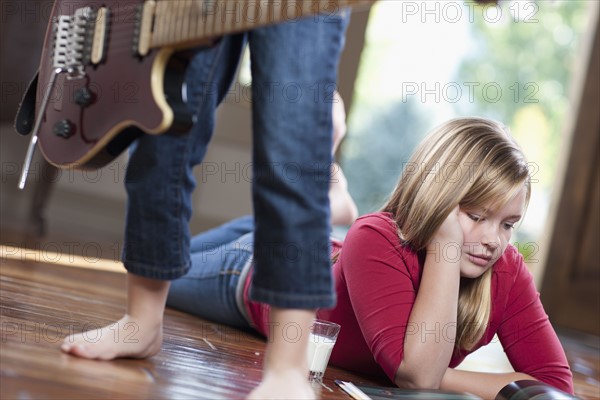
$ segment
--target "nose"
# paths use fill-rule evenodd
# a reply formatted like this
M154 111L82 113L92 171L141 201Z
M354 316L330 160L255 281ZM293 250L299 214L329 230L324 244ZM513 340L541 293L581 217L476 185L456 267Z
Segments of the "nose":
M499 227L494 224L489 223L484 226L481 238L481 242L487 249L493 253L496 250L500 247L500 236Z

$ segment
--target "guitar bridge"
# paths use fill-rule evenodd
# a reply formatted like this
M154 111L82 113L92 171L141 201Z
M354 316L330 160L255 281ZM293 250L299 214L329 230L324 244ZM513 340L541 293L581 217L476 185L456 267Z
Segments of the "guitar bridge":
M84 7L76 10L74 15L60 15L55 26L55 35L53 61L53 67L67 73L67 79L79 79L85 76L84 66L92 62L96 64L100 62L103 56L104 44L106 37L106 27L107 15L105 7L95 11L90 7Z

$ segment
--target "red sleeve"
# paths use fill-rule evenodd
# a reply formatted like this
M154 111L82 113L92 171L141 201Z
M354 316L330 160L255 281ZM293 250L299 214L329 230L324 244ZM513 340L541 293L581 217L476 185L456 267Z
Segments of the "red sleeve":
M513 367L517 371L530 375L538 380L564 391L573 394L573 384L572 375L564 351L558 338L553 329L541 303L531 275L526 266L521 255L515 250L511 258L516 268L513 283L506 294L507 300L505 311L498 329L498 336Z
M340 259L351 303L365 341L376 361L392 381L403 357L404 338L407 331L407 324L416 295L415 286L411 275L411 263L403 254L404 250L400 244L394 223L380 214L376 214L358 219L348 233L346 237ZM416 254L413 258L416 265Z

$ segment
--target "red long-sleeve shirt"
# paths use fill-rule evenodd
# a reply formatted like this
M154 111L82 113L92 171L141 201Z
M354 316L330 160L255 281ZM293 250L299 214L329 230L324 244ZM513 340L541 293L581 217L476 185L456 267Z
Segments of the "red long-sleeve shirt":
M318 318L336 322L342 327L330 359L330 364L368 375L386 375L392 382L403 357L405 335L412 334L444 340L448 337L446 326L408 326L408 320L417 294L424 265L424 254L418 253L400 243L395 224L388 213L376 213L361 217L353 224L344 241L342 253L333 268L337 299L336 308L317 311ZM491 314L486 331L479 343L470 351L454 352L448 367L457 367L469 353L490 342L496 333L514 369L566 392L573 393L572 375L562 347L542 306L531 275L517 250L510 245L493 267L491 288L492 294ZM245 300L249 314L258 330L267 336L268 328L268 307L248 300L249 281L246 286ZM333 242L333 252L339 251L340 243Z

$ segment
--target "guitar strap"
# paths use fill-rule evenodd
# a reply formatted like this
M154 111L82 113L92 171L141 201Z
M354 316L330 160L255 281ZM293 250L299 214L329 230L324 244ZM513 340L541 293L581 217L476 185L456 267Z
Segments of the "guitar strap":
M14 127L17 133L25 136L31 133L35 120L36 95L39 72L39 69L29 83L18 108L14 123Z

